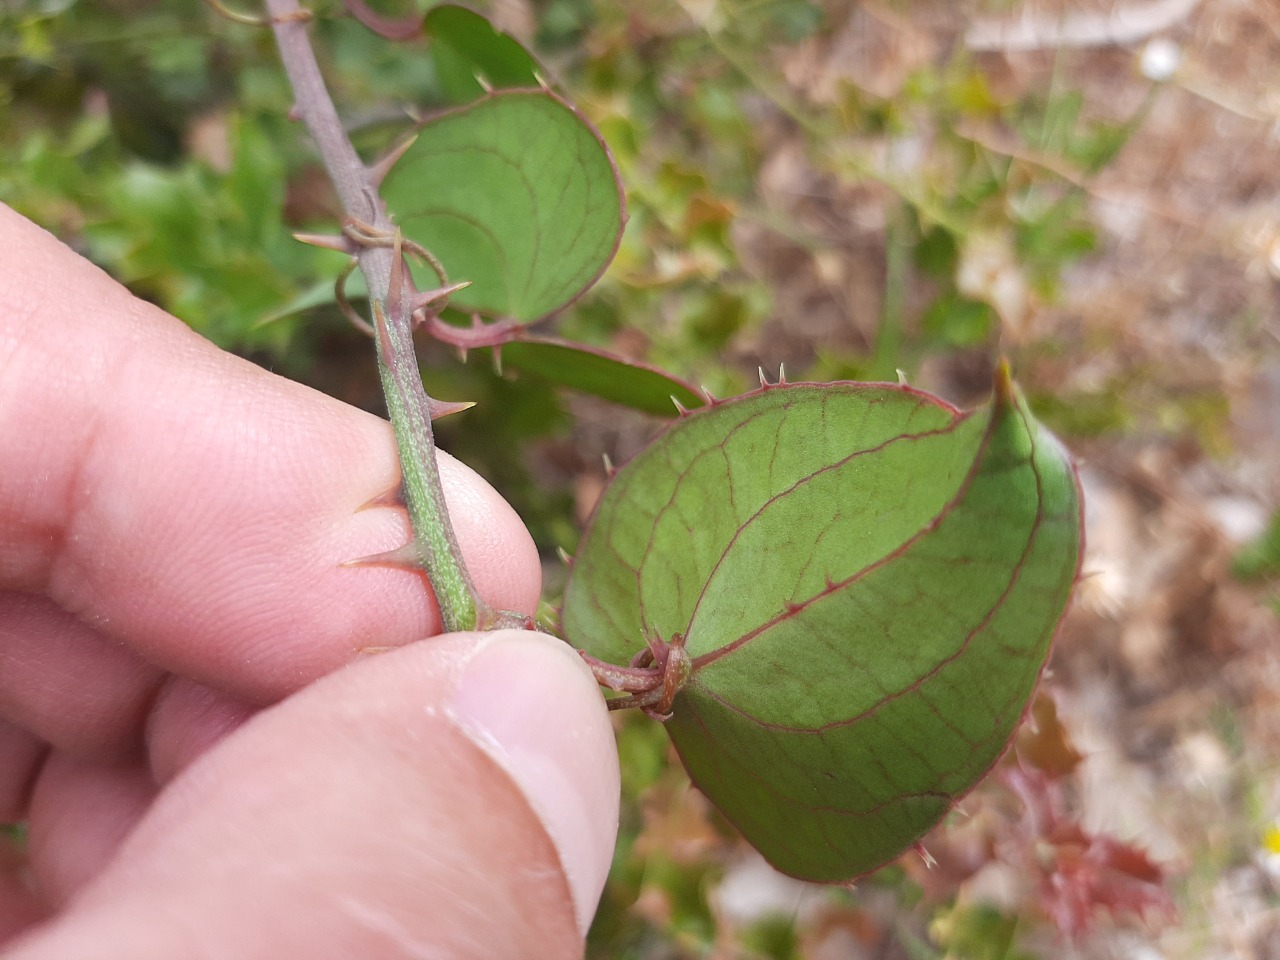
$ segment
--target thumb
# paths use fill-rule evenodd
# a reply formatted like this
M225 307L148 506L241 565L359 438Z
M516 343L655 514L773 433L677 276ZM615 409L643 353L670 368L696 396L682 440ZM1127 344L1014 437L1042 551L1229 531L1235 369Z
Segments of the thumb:
M249 720L169 784L102 874L70 903L62 915L15 946L10 960L193 956L342 958L554 958L578 956L610 863L618 815L618 764L610 724L594 682L570 647L552 638L525 631L442 636L362 660L323 679Z

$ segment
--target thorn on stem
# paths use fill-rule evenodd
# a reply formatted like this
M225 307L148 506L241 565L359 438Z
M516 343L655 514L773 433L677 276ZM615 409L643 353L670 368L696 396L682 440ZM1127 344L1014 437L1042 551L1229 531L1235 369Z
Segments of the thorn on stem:
M490 95L494 93L494 88L491 82L481 73L474 74L474 78L486 95Z
M370 566L385 566L403 569L423 570L424 566L416 540L412 540L402 546L385 552L351 560L343 563L343 567Z
M418 139L419 135L415 134L394 147L385 155L366 168L370 184L375 187L379 187L392 168L414 144Z
M472 281L463 281L457 283L436 288L431 290L414 292L409 299L410 314L417 313L435 304L439 304L441 310L449 296L472 285Z
M670 398L675 406L677 411L678 416L682 417L687 416L689 412L675 395L670 395Z
M615 475L616 471L615 467L608 453L603 453L602 458L605 472L607 477L611 479Z
M928 870L932 870L937 867L937 861L925 848L922 843L918 842L913 845L914 852L920 856L925 866Z
M388 507L403 507L405 504L402 485L397 486L372 498L357 508L356 512L361 512L368 509Z
M356 252L356 248L349 238L343 235L312 234L299 232L292 234L295 240L308 245L332 250L353 256Z
M454 414L468 410L477 404L473 401L444 401L428 396L427 400L429 417L433 421Z
M561 546L557 546L556 551L558 558L567 566L572 566L573 559L569 553Z

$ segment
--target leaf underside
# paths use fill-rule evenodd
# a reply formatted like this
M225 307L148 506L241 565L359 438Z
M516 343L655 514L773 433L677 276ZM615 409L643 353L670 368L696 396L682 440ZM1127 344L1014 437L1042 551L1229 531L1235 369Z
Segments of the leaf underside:
M547 338L525 337L501 346L501 357L503 366L541 377L554 384L598 397L617 404L657 416L674 417L678 410L676 403L689 410L702 406L707 401L692 386L657 368L581 344Z
M923 836L1002 754L1032 695L1077 575L1081 541L1081 505L1074 469L1059 443L1035 422L1002 367L991 404L967 416L911 388L880 384L805 384L771 387L681 418L618 474L602 499L574 561L561 615L566 639L601 659L624 664L643 646L645 633L685 635L695 668L665 725L692 779L775 867L796 877L823 882L844 882L885 864Z
M472 281L472 286L451 296L451 307L530 324L564 307L597 279L615 252L625 218L622 197L614 165L599 135L576 111L549 91L539 90L503 91L428 121L382 183L382 197L406 236L431 251L443 264L451 282Z

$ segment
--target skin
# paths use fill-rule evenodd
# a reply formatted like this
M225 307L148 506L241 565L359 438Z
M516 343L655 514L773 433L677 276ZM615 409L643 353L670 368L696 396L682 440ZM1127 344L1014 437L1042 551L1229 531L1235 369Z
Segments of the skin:
M337 957L577 957L609 865L617 824L618 762L603 700L579 658L562 642L530 632L442 635L430 587L414 572L343 563L395 548L409 536L402 510L366 504L395 487L399 470L388 424L220 351L5 207L0 209L0 579L0 820L29 822L27 849L0 843L0 948L7 958ZM531 614L541 589L537 554L522 523L494 491L465 467L444 457L443 481L463 552L481 595L493 606Z

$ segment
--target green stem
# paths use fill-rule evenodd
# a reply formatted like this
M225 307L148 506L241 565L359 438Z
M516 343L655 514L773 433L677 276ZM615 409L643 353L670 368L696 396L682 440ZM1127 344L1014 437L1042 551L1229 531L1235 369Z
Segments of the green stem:
M391 285L399 249L388 245L362 245L357 257L367 282L377 338L379 371L401 462L403 494L413 533L418 562L430 578L446 632L487 627L496 619L478 597L462 557L446 507L438 468L427 394L422 383L411 333L411 318L404 285L393 291ZM310 132L349 220L369 225L377 232L392 237L396 229L378 197L377 186L346 135L320 73L297 0L265 0L284 66L295 95L297 112Z

